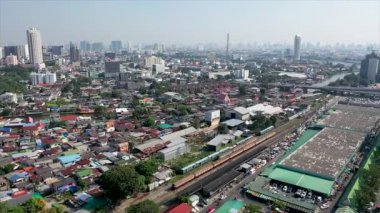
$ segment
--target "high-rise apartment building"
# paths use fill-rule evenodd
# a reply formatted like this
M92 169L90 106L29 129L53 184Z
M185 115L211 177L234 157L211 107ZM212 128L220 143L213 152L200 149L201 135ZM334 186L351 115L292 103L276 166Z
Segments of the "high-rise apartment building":
M56 83L57 79L56 77L56 73L52 73L48 72L44 73L40 73L32 72L30 75L31 83L32 85L45 84L51 84L49 85Z
M39 64L43 63L42 47L42 43L41 38L40 31L35 28L30 28L32 29L27 30L27 37L29 49L29 53L30 61L32 64Z
M301 37L299 35L295 35L294 44L294 55L293 60L295 61L299 61L300 59L300 55L301 41Z
M78 47L76 46L72 43L70 43L70 60L71 62L75 62L80 61L80 53Z
M117 52L121 50L122 48L122 41L118 40L116 41L111 41L111 50Z
M100 51L104 50L103 43L99 42L94 42L96 43L92 43L91 49L93 50L91 51Z
M150 68L152 68L152 65L157 64L159 64L164 65L165 61L162 58L154 56L149 56L151 57L146 57L144 62L144 66Z
M371 52L373 53L366 55L366 58L361 62L360 77L366 80L370 83L380 82L380 56L378 56L375 52Z
M90 51L91 50L91 46L90 42L86 41L80 41L80 49L83 51Z

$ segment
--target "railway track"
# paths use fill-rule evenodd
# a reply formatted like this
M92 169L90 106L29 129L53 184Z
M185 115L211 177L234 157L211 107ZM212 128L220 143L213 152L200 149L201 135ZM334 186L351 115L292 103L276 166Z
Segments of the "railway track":
M162 188L158 191L154 191L141 198L133 200L127 200L120 204L113 212L124 212L124 209L130 205L147 199L153 200L158 203L166 207L162 209L164 210L176 203L181 196L185 196L196 192L200 190L207 183L211 182L222 175L229 172L244 162L250 159L265 149L277 143L289 133L292 132L298 128L313 115L316 111L310 111L301 118L290 121L274 129L277 133L276 135L264 142L253 147L249 150L230 160L228 162L209 172L204 174L179 188L180 189L173 190L168 185Z

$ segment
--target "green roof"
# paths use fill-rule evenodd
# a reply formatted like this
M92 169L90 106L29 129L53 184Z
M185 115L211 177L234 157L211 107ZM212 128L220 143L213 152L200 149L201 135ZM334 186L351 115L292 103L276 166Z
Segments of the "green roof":
M39 198L43 199L43 196L39 193L34 193L33 195L32 193L32 198Z
M88 168L83 168L85 169L80 169L77 171L77 175L81 178L82 178L91 174L92 174L93 170L92 172L92 169Z
M281 201L285 203L290 208L299 210L302 212L314 212L316 208L316 204L309 203L302 201L297 198L290 196L284 196L281 194L276 194L271 191L264 189L264 186L268 184L271 181L267 178L262 176L258 176L255 180L255 181L250 182L246 188L247 188L247 193L265 200L276 201Z
M227 202L223 204L220 208L216 210L216 213L226 213L237 212L244 207L244 202L240 200L228 200Z
M172 127L172 125L168 124L162 124L158 125L158 128L163 129L167 129Z
M87 203L83 208L87 210L94 210L100 208L101 208L107 205L107 201L106 199L98 198L90 198L90 199Z
M281 168L276 168L270 173L269 178L271 179L283 182L318 192L328 195L330 195L334 184L334 181L328 180L321 178L289 170Z
M357 212L348 206L346 206L344 207L339 208L334 212L337 213L355 213Z

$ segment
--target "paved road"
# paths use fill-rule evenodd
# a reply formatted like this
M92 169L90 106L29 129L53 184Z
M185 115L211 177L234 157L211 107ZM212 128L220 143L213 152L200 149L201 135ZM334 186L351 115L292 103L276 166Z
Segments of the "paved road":
M199 177L193 181L178 189L173 191L169 188L172 187L168 184L164 185L149 193L147 193L140 197L136 198L131 198L122 202L119 206L114 209L114 212L124 212L125 208L132 204L148 199L153 200L157 203L159 203L162 205L162 209L165 210L169 207L179 201L177 199L184 195L188 195L196 192L200 190L205 184L210 182L220 176L235 168L235 167L248 160L266 148L275 144L282 140L287 134L293 131L298 128L315 113L311 111L304 116L300 119L295 119L284 124L280 126L273 130L278 133L278 134L264 143L260 144L254 148L229 161L229 163L225 164L214 170Z

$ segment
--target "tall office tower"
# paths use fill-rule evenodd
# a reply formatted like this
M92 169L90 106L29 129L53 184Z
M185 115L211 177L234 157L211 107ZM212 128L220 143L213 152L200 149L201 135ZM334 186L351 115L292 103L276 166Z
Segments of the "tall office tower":
M20 60L29 58L29 53L27 45L20 45L16 46L5 46L4 49L5 57L11 55L15 56Z
M117 52L122 49L122 41L118 40L116 41L111 41L111 50Z
M300 59L300 55L301 41L301 37L299 35L295 35L294 44L294 53L293 60L295 61L299 61Z
M80 41L80 49L84 51L90 51L91 50L91 46L90 42L86 41Z
M40 31L35 28L30 28L32 29L27 30L27 37L29 49L29 53L30 61L32 64L39 64L43 63L42 49L42 45Z
M105 77L108 78L112 78L117 79L119 78L120 70L120 61L105 61Z
M131 51L132 49L132 43L129 41L128 40L126 47L127 51Z
M15 56L19 56L19 50L18 46L6 46L5 45L4 50L5 57L11 55Z
M226 52L226 59L229 59L229 33L227 33L227 39Z
M361 62L360 77L366 80L370 83L380 82L380 58L375 52L371 52L373 53L366 55L366 58L363 60Z
M70 60L71 62L75 62L80 61L80 56L78 47L73 44L74 43L70 43Z
M49 48L52 55L61 56L62 54L62 52L63 46L61 45L57 46L52 46Z
M92 43L92 45L91 49L94 51L99 51L99 52L103 50L104 48L102 43L100 42L94 42L96 43Z
M4 56L4 48L2 47L0 47L0 58L1 60Z

